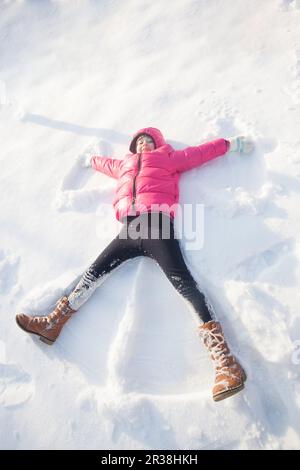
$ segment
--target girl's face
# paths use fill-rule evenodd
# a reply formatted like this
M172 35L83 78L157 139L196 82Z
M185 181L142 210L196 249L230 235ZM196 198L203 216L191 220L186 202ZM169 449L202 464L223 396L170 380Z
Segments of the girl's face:
M150 136L146 135L142 135L137 139L136 144L136 152L138 153L142 153L151 151L155 149L155 145L153 140Z

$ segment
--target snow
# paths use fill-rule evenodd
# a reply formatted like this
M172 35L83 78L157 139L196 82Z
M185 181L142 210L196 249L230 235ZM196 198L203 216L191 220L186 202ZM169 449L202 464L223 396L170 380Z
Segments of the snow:
M33 2L35 1L2 1L0 20L0 133L1 137L0 266L0 448L5 449L294 449L300 446L300 323L299 319L300 241L300 107L300 0L227 0L175 0L168 2L141 0ZM112 208L114 180L79 165L77 155L97 149L98 153L122 158L136 129L150 125L159 128L176 149L213 139L241 134L253 136L257 148L251 156L228 155L182 175L180 203L204 204L204 248L183 251L192 272L213 305L232 348L248 372L245 390L231 398L215 404L210 396L214 373L208 356L199 339L193 315L153 261L141 258L126 263L110 276L66 326L56 343L51 348L17 328L14 318L18 310L37 315L50 310L61 295L71 290L82 273L120 230Z

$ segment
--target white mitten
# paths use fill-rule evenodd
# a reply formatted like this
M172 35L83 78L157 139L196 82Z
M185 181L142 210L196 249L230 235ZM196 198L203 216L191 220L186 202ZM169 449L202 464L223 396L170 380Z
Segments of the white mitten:
M232 152L237 152L247 154L251 153L254 149L254 144L253 140L249 137L241 136L238 136L227 139L228 140L230 144L229 151Z
M87 168L91 166L91 160L92 156L87 154L80 154L79 156L78 154L77 160L78 164L83 168Z

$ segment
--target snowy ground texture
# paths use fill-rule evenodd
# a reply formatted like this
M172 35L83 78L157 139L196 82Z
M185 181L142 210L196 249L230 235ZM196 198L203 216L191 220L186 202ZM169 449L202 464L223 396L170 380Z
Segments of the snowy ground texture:
M1 135L0 264L0 448L7 449L292 449L300 447L300 281L300 0L192 0L30 1L0 1L0 131ZM180 203L205 203L205 240L203 249L184 254L200 286L210 297L232 347L248 371L248 380L244 392L217 404L210 399L213 373L209 357L201 344L190 312L154 263L142 257L124 265L100 287L81 311L67 324L56 344L52 348L18 330L14 318L17 311L40 314L47 311L120 230L112 209L106 207L113 197L114 181L101 174L80 168L75 157L93 146L103 155L124 156L133 131L143 126L157 126L176 149L215 138L243 134L254 136L257 150L248 158L230 154L182 176Z

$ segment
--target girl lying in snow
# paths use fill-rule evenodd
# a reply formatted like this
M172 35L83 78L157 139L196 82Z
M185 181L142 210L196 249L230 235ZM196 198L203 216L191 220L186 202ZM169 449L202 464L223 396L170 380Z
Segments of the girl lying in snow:
M177 291L182 295L192 308L198 318L200 336L210 352L216 374L213 390L213 399L217 402L242 390L247 376L236 358L231 354L219 322L213 319L210 305L192 276L183 258L179 242L174 232L175 207L179 197L178 185L180 174L203 164L230 151L249 153L254 149L251 140L244 137L235 137L227 140L220 139L194 147L189 147L183 150L174 150L171 145L166 143L162 134L158 129L149 127L140 130L134 135L130 145L130 153L122 160L100 156L88 157L84 155L80 157L80 162L83 167L91 167L117 180L116 197L113 204L117 218L123 225L119 234L104 250L85 272L70 296L59 299L53 312L45 316L31 316L21 313L16 316L17 324L27 332L39 335L40 339L48 344L53 344L59 335L64 325L70 318L88 299L106 276L127 260L140 256L150 257L157 262Z

